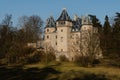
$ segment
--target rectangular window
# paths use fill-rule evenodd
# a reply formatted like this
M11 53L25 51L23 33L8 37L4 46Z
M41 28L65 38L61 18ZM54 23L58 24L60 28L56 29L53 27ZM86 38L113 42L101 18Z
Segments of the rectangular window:
M56 34L56 38L57 40L57 36Z
M59 24L61 25L65 25L65 22L64 21L60 21Z
M61 37L61 42L63 42L63 37Z
M47 29L47 32L49 32L49 29Z
M72 39L74 39L74 36L72 35L69 37Z
M61 32L63 32L63 29L61 29Z
M47 39L49 39L49 36L47 34Z

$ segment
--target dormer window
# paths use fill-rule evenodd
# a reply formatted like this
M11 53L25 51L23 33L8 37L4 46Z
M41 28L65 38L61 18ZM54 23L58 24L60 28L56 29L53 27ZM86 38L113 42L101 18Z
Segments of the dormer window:
M65 25L65 21L61 21L60 20L59 25Z

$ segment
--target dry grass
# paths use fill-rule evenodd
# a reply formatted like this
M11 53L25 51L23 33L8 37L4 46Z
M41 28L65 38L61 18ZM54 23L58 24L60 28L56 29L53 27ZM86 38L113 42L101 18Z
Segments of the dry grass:
M44 68L46 66L42 63L36 63L34 64L28 64L24 66L24 69L32 68L36 68L34 67L39 68Z
M57 62L54 63L53 61L51 64L50 62L47 66L50 66L57 70L57 71L64 72L72 70L75 71L79 71L87 73L102 74L106 75L108 77L112 79L110 80L120 80L120 69L119 68L107 67L97 66L99 67L82 67L78 66L71 62L63 62L59 65L55 65L56 63ZM36 63L38 64L34 64L26 65L25 68L32 68L33 67L42 68L47 67L45 66L47 65L40 63Z
M70 63L63 63L63 65L59 66L56 67L56 69L61 71L62 72L68 71L71 70L84 72L89 73L101 74L105 74L107 77L111 77L112 80L120 80L120 68L117 68L113 67L115 68L111 67L101 67L103 66L95 67L81 67L74 65L76 64Z

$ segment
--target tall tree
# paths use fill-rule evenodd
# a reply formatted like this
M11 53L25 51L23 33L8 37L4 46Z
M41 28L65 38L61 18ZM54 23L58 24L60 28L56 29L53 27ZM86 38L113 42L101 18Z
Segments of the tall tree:
M106 14L105 19L104 26L103 27L103 31L104 35L109 34L111 31L111 26L110 25L108 16Z
M120 13L117 12L115 18L114 19L113 32L116 33L120 33Z
M12 41L13 39L12 26L12 15L8 15L8 13L3 20L0 27L0 45L1 49L0 47L0 53L1 57L5 56L5 55L8 51L8 50L11 46Z
M92 30L88 31L84 31L82 32L80 37L76 37L76 39L71 41L73 42L72 43L69 48L71 49L69 50L73 53L72 54L76 55L74 56L75 58L75 63L76 61L79 65L80 64L84 66L88 66L88 64L92 65L93 64L95 59L103 58L102 57L102 52L100 47L100 43L99 34L97 33L92 32Z
M113 36L112 34L113 38L112 37L113 41L113 47L114 45L113 49L114 47L114 53L115 53L120 56L120 50L119 52L120 46L119 47L120 43L120 13L117 12L115 18L114 18L113 31Z
M25 16L23 16L20 18L20 22L22 23L20 23L22 28L24 29L26 37L26 42L36 42L39 38L42 33L41 34L42 30L43 22L41 18L40 17L36 15L33 15L29 17Z
M5 14L5 17L2 22L2 25L7 25L5 26L11 27L13 22L12 21L12 15L11 14L7 14L6 16Z
M110 25L108 16L106 14L105 19L105 21L103 27L103 31L101 39L101 45L103 50L103 54L107 56L108 54L109 56L109 50L111 47L112 41L111 37L112 39L111 30L111 26Z

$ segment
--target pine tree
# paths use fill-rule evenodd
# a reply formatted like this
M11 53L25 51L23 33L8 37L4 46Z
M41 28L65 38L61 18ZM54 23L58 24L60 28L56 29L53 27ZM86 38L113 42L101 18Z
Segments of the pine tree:
M104 35L106 35L110 33L111 31L111 26L110 25L108 16L106 14L105 19L104 26L103 27L103 31Z
M119 47L120 43L120 13L117 12L115 17L114 20L113 31L112 35L113 33L113 37L114 41L113 39L114 46L113 44L115 50L114 51L116 54L120 56L120 50L119 52L120 48L120 45Z
M120 13L117 12L115 18L114 17L114 22L115 24L113 26L113 33L120 33Z

